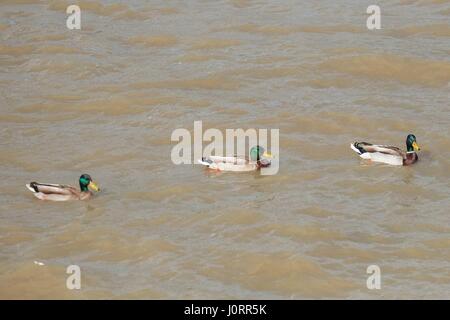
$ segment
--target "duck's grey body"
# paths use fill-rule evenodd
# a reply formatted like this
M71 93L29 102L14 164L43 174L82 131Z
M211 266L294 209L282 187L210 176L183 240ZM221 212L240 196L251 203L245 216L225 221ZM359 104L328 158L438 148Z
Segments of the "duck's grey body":
M361 158L377 162L393 165L401 166L406 165L410 165L414 163L419 159L415 151L410 151L406 152L397 147L384 145L377 145L365 142L355 142L350 145L351 149L358 153Z

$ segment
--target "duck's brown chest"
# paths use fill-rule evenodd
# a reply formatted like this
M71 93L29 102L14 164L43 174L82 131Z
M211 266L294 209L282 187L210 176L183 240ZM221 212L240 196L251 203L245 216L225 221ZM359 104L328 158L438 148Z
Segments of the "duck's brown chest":
M410 165L418 161L418 157L417 153L413 152L415 153L408 153L407 152L406 157L403 162L404 165Z

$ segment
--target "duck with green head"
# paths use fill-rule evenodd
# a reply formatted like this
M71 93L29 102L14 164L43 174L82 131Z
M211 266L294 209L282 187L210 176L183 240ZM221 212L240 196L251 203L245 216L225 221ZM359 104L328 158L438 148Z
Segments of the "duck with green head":
M246 172L259 170L261 168L270 166L271 163L269 159L273 157L271 154L264 151L266 150L262 147L258 145L251 148L249 153L250 157L241 157L237 156L227 157L217 156L203 157L199 162L200 164L205 165L208 169L220 171L241 172Z
M410 165L418 161L418 156L416 152L420 150L418 143L414 134L409 134L406 139L406 144L407 150L406 152L397 147L384 145L377 145L369 143L363 142L356 142L351 145L351 149L358 153L361 158L366 159L373 161L394 165L401 165L405 166Z
M79 179L80 190L72 186L64 185L33 182L25 186L33 193L35 197L41 200L58 201L81 200L87 200L91 198L93 194L90 189L98 192L99 188L97 184L92 180L91 176L87 174L82 174Z

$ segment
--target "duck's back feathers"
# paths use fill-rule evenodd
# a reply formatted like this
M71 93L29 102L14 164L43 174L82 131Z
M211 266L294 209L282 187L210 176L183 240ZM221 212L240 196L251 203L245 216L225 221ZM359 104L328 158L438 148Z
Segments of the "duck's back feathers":
M258 168L256 163L250 163L249 160L237 157L229 157L213 156L208 157L204 157L200 160L198 160L199 163L208 167L209 169L223 171L227 171L242 172L253 171Z
M392 155L397 156L402 156L403 158L404 153L401 149L393 146L381 145L377 145L365 142L356 142L352 144L351 143L351 148L356 152L359 154L363 154L367 152L370 153L378 152Z
M82 200L90 196L90 192L84 193L80 192L74 187L65 185L44 183L32 182L25 185L33 194L37 198L41 200L59 201L78 200Z
M406 153L399 148L392 146L381 145L377 145L365 142L356 142L350 145L351 149L360 155L361 158L371 160L376 162L380 162L392 165L403 165L403 162L406 157Z
M77 189L71 186L56 184L43 183L33 182L29 183L31 184L26 184L27 188L34 193L55 194L67 194L65 195L72 194L73 192L77 192Z

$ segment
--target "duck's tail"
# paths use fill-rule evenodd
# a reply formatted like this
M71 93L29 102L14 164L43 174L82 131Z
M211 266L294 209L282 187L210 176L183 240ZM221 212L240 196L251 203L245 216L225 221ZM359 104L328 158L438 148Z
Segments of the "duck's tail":
M201 161L199 158L198 162L201 164L209 167L212 163L213 165L213 161L212 160L205 157L202 157Z
M368 146L372 145L372 144L364 142L355 142L350 145L350 146L352 150L353 150L360 155L361 155L367 152L367 150L365 150L364 146Z
M32 182L28 184L26 184L26 186L30 191L34 193L38 193L39 191L37 185L39 184L36 182Z

